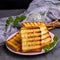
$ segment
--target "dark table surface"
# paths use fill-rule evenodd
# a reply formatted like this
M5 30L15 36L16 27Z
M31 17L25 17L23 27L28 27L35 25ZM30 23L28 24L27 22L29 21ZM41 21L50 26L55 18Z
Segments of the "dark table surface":
M0 46L0 60L60 60L60 42L58 42L58 43L54 49L47 53L39 55L33 56L28 56L18 55L11 52L7 49L5 45ZM0 10L1 15L0 13L0 16L1 18L6 16L17 15L21 13L21 11L19 10L9 10L9 13L8 10L5 10L1 12ZM55 29L50 31L53 33L58 36L58 37L60 41L60 29L58 28ZM17 12L16 13L16 11L17 11ZM22 12L23 12L23 11L22 10ZM13 12L14 12L14 13L13 14Z

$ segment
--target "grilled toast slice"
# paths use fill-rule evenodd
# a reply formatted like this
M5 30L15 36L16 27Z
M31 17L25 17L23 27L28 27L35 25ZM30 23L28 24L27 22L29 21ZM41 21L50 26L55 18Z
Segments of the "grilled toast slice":
M40 23L40 27L41 35L41 47L43 48L45 46L50 44L51 42L52 44L52 40L48 30L45 24L46 23Z
M37 52L34 50L38 49L36 50L41 50L44 46L48 45L53 42L52 41L52 40L49 34L47 27L46 27L45 23L41 22L26 22L22 24L21 32L22 46L22 51L25 52L33 51Z
M21 41L20 43L21 37L20 36L20 32L17 32L19 33L15 33L17 34L13 36L13 37L6 41L7 46L11 48L13 50L17 52L20 51L21 46L20 48L21 44Z
M41 51L40 46L40 38L41 40L40 35L40 28L36 28L32 29L31 28L29 29L28 27L28 29L24 27L21 28L21 33L22 45L21 44L22 48L22 52L32 52Z
M22 22L22 27L30 28L34 28L39 27L41 22L24 22L23 24Z
M34 52L41 51L40 46L41 42L40 41L41 37L40 39L40 28L32 28L34 29L22 27L21 30L21 37L22 41L21 39L22 43L22 46L21 44L22 48L22 52Z

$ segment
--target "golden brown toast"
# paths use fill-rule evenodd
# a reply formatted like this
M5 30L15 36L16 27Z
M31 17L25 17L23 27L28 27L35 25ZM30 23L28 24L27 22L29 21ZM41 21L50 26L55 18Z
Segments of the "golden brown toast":
M40 26L41 24L41 22L24 22L23 24L22 22L22 27L31 28L35 28Z
M21 32L22 46L22 50L23 52L27 52L32 51L32 50L36 52L35 49L40 50L41 52L41 48L43 48L45 46L50 44L51 42L52 44L52 40L50 36L47 28L45 24L46 23L40 22L28 22L21 24L24 26L21 28Z
M20 40L21 40L20 32L17 32L19 33L15 33L17 34L13 36L13 37L6 41L6 44L13 50L18 52L19 51L20 51L21 46L20 48L21 44Z
M40 25L41 37L41 47L43 48L45 46L50 44L51 42L52 44L52 40L47 28L44 23L39 23L42 25Z
M21 39L22 43L22 52L30 52L35 51L33 52L40 51L41 51L40 46L41 42L40 41L41 37L40 39L40 28L29 29L29 28L22 27L21 30L21 37L22 41Z

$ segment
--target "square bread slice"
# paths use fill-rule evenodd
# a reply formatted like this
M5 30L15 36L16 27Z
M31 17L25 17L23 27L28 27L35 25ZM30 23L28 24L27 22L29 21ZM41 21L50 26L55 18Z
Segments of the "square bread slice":
M52 39L46 26L44 23L40 23L40 27L41 35L41 47L43 48L45 46L50 44L51 42L52 44Z
M22 41L21 39L22 42L22 46L21 44L22 48L22 52L34 52L41 51L41 48L40 50L41 46L41 44L40 46L41 42L40 39L41 41L40 32L40 28L35 28L31 29L33 28L28 28L22 27L21 30L21 37Z
M34 52L38 51L42 51L40 50L45 46L50 44L51 42L52 44L52 40L48 30L45 24L46 23L40 22L24 22L26 23L22 23L21 33L21 37L22 41L21 39L22 45L21 44L22 48L22 52L29 52L36 51Z

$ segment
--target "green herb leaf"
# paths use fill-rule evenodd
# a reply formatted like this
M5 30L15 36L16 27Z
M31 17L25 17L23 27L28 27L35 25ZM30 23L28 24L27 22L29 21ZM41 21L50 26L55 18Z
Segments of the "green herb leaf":
M17 16L13 23L14 26L16 27L17 26L19 22L24 21L22 20L26 19L26 16L19 16L21 17Z
M57 42L58 41L58 37L55 35L53 39L53 40Z
M46 50L44 51L47 52L53 48L57 43L58 41L58 37L55 35L53 39L54 40L50 45L46 46L42 49Z
M20 18L19 22L20 20L20 22L24 20L25 18L26 20L26 16L20 16L19 20Z
M17 26L19 21L20 17L17 16L13 23L14 26Z
M13 22L13 18L11 17L9 17L6 22L5 26L8 27L10 24L11 23Z

